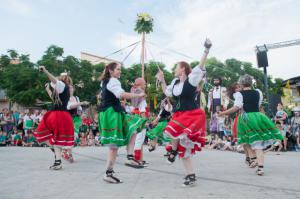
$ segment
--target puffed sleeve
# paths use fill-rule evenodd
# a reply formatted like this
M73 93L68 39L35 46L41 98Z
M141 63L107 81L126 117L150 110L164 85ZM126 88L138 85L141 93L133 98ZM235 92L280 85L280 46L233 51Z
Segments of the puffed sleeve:
M57 79L56 84L52 83L53 82L50 83L51 87L55 89L59 94L63 92L65 87L65 85L62 81L58 80Z
M165 95L168 97L172 97L172 90L176 81L177 79L178 81L178 78L174 78L176 79L173 79L170 85L168 85L165 91Z
M115 78L110 78L110 79L107 85L107 89L111 92L118 98L120 98L122 93L126 92L122 89L121 84L119 80Z
M243 97L241 93L239 92L237 92L233 94L234 102L234 106L239 107L237 108L242 108L243 106Z
M197 66L193 68L191 73L188 76L188 78L189 82L192 86L197 87L201 80L202 80L206 73L206 70L202 70L197 64Z

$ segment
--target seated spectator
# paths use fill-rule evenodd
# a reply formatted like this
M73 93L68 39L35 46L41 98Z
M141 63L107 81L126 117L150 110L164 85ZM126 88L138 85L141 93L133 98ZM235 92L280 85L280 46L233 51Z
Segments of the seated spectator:
M29 133L27 137L25 142L23 144L24 146L29 147L37 146L37 142L35 138L32 133Z
M219 150L224 147L224 144L221 138L218 138L220 137L216 134L215 134L213 139L211 140L210 144L209 149L215 149Z
M80 146L80 136L79 136L75 138L75 146Z
M222 149L223 150L235 151L235 146L234 148L235 142L234 144L233 136L229 135L230 136L225 136L224 139L223 143L224 145Z
M97 132L95 138L95 144L96 146L100 146L99 137L100 139L100 134L101 133Z
M17 146L22 146L23 144L23 139L22 141L23 136L21 135L24 134L20 131L19 130L18 134L15 135L13 141L14 141L14 145Z
M0 146L6 146L7 144L7 133L5 132L0 131Z
M80 141L79 146L87 146L87 138L85 134L86 133L80 133Z
M95 146L95 141L94 136L91 130L87 136L87 142L88 146Z

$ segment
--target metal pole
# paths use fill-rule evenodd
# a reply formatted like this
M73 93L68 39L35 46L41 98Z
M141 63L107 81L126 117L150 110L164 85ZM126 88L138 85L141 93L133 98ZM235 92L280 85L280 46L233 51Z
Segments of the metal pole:
M267 104L266 109L267 109L266 111L268 116L272 116L271 115L269 107L269 94L268 81L267 72L267 68L268 67L264 66L264 82L266 97Z
M144 75L144 62L145 56L144 58L145 54L145 34L143 31L142 36L142 45L141 54L141 58L142 72L142 78L144 79L145 78Z

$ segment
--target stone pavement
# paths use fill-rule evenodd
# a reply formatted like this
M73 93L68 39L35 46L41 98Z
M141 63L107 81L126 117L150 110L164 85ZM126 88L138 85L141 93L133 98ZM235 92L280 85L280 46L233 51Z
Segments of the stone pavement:
M115 171L124 183L116 185L105 183L102 179L105 169L105 163L107 148L103 147L83 147L74 149L75 164L63 162L63 171L52 171L47 168L53 163L53 155L48 148L0 147L0 199L88 199L92 198L107 199L125 198L132 199L161 198L184 199L189 198L240 199L247 198L251 199L280 198L300 198L300 153L294 152L288 152L277 155L271 152L266 155L265 176L261 177L255 175L255 169L248 168L244 162L244 155L231 152L213 151L205 150L197 154L194 159L194 164L198 179L197 186L188 188L181 187L184 175L181 162L177 160L173 165L167 164L163 156L165 148L161 147L151 153L145 151L144 157L150 164L147 168L138 170L124 166L126 155L124 147L120 150Z

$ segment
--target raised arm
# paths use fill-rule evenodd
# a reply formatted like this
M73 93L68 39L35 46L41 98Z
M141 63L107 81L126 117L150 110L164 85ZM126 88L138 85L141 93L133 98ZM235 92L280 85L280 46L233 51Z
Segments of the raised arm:
M211 39L206 39L205 43L204 44L205 49L203 54L200 60L200 62L198 66L199 66L201 70L205 70L205 62L207 58L207 56L212 45L211 41L209 40Z
M45 67L46 66L39 66L39 69L40 71L45 73L49 79L53 84L56 84L58 80L57 79L57 78L48 71Z

